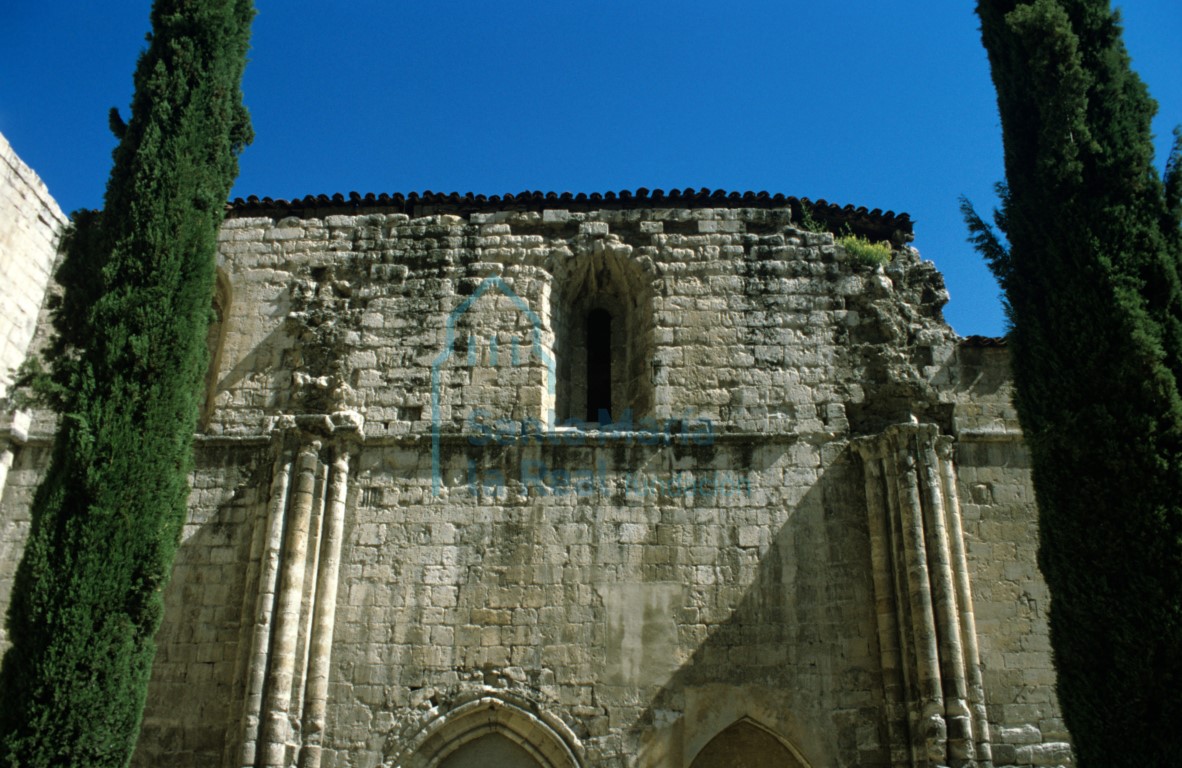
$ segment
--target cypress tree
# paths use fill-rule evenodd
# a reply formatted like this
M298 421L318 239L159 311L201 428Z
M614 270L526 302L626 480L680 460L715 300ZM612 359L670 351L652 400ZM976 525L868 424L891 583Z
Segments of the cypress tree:
M1182 450L1182 303L1180 214L1182 153L1176 143L1163 178L1154 168L1151 121L1157 106L1130 65L1117 16L1106 0L978 0L977 11L997 93L1004 142L1006 179L995 221L1004 239L961 201L975 243L988 260L1003 289L1009 314L1015 402L1031 455L1040 520L1039 564L1050 589L1049 621L1059 700L1082 767L1175 765L1182 753Z
M253 10L250 0L156 0L151 13L152 32L137 65L130 121L111 120L122 135L106 191L104 211L77 214L58 275L65 294L55 312L56 339L51 348L51 399L59 414L59 429L47 475L35 496L29 540L16 577L8 619L12 644L0 667L0 764L30 768L46 766L123 766L129 762L138 734L162 608L162 599L186 510L193 435L207 354L205 344L214 284L216 236L237 169L236 156L252 136L240 89Z

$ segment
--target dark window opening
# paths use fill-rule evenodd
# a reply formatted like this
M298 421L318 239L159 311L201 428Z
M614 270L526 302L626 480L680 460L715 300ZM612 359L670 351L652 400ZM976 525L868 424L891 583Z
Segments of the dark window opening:
M587 421L604 424L611 422L612 362L611 315L603 309L593 309L588 313L586 322L587 382Z
M584 428L608 424L625 425L630 419L654 417L655 385L652 362L655 358L653 298L650 278L632 260L615 261L593 253L590 258L570 263L571 274L557 274L550 298L554 364L553 416L555 427Z

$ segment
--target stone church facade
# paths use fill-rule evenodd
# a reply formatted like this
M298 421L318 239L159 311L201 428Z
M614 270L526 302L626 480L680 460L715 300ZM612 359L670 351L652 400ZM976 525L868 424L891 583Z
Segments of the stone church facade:
M223 226L206 401L199 426L189 516L174 567L136 766L534 767L661 766L1068 766L1072 760L1054 692L1046 619L1047 591L1035 565L1036 519L1027 455L1014 413L1004 343L957 337L942 319L943 279L909 247L908 217L769 195L638 191L630 194L481 197L430 195L235 201ZM5 408L0 526L0 608L4 608L28 523L28 504L52 442L52 418ZM52 233L62 218L31 174L9 173L3 225L41 238L4 236L5 262L52 263ZM888 265L862 263L830 235L801 228L805 215L895 245ZM42 320L5 344L7 369L47 332ZM6 279L4 306L45 287Z

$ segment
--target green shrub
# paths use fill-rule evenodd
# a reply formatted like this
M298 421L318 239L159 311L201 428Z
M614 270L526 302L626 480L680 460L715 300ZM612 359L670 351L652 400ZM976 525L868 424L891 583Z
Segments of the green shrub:
M798 228L807 231L817 233L824 233L830 231L825 223L817 219L813 216L812 211L809 207L802 205L800 219L797 224Z
M837 239L837 243L860 264L871 267L888 264L891 260L892 252L891 245L887 241L871 242L865 237L846 233Z

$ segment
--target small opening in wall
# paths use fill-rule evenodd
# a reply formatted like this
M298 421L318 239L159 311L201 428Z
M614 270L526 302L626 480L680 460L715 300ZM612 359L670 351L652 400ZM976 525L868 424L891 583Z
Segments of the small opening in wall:
M555 370L554 414L558 424L568 426L619 424L651 417L654 411L655 392L651 366L654 356L654 317L651 279L636 263L625 259L602 261L603 255L590 255L586 260L573 262L568 266L574 271L554 276L562 289L551 293L551 316Z
M612 344L611 331L612 317L605 309L597 308L589 311L586 322L586 347L587 397L586 420L593 423L611 422L612 392Z

